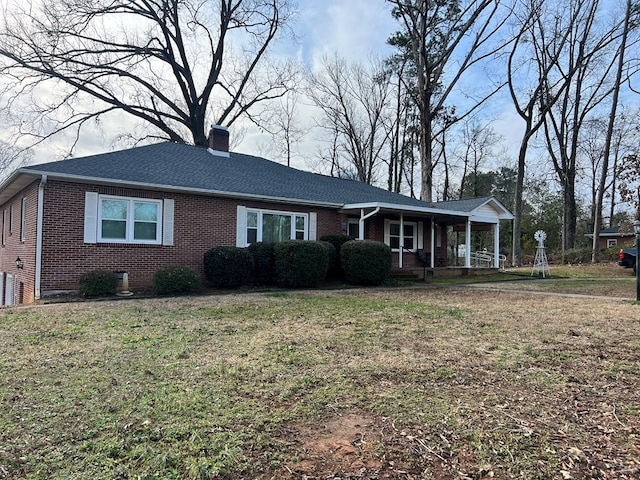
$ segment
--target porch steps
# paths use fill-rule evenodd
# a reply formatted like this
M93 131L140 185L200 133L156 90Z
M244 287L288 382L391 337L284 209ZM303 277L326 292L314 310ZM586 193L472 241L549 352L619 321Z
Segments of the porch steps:
M409 270L399 271L401 270L392 270L390 275L393 280L401 282L414 282L422 280L422 275L420 275L416 272Z

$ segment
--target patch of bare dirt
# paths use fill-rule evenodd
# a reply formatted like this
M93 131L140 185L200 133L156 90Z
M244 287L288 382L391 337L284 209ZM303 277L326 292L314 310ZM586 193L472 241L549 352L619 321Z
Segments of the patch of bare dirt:
M335 478L389 478L389 474L379 477L383 469L389 473L393 471L395 466L393 461L385 460L379 457L384 454L384 426L377 420L354 414L350 414L333 419L316 426L297 429L294 435L289 440L301 446L306 456L297 463L285 466L290 478L320 479Z

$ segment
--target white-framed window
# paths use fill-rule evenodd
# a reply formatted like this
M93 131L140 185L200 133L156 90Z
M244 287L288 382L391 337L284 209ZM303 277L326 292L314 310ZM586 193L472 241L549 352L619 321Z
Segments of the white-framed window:
M26 213L27 201L26 197L24 197L21 202L20 223L20 241L24 243L26 236Z
M106 195L98 195L98 223L97 242L122 243L149 244L160 244L162 240L161 232L162 206L162 200L123 197Z
M278 242L288 240L305 240L309 239L309 215L303 213L253 209L248 208L246 211L246 243L247 245L257 242Z
M617 239L607 239L607 248L609 248L617 246Z
M2 236L1 240L2 246L6 246L6 236L7 224L6 226L7 220L7 210L5 209L3 210L2 223Z
M423 223L421 222L413 222L405 221L402 223L403 227L402 244L405 250L414 252L423 247L422 233L421 231ZM397 251L400 249L401 231L401 222L396 220L385 220L385 230L384 235L385 243L391 247L392 251Z

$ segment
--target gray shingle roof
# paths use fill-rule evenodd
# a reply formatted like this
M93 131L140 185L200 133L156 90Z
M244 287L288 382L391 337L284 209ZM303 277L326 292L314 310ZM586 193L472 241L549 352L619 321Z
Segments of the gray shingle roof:
M382 203L423 208L434 208L466 212L486 202L488 198L448 202L428 203L353 180L335 178L294 169L262 158L232 152L229 157L211 154L206 148L166 142L126 150L26 167L20 170L26 172L77 177L121 183L154 186L161 188L182 189L223 193L241 196L257 196L313 203L341 205L367 203Z

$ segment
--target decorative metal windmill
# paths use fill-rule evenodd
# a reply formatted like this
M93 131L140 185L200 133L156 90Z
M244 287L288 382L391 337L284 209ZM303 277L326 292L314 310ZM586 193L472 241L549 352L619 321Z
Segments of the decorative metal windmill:
M543 278L550 275L549 267L544 245L544 241L546 238L546 234L543 230L539 230L534 233L534 238L538 243L536 251L536 254L532 270L531 276L533 276L537 273L539 275L541 274Z

